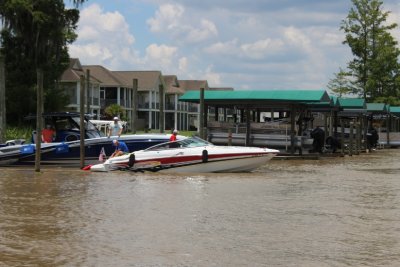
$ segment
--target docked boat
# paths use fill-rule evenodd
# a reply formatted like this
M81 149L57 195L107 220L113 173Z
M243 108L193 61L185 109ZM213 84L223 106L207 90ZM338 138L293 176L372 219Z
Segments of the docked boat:
M61 113L51 113L43 115L45 122L53 127L56 133L54 143L41 143L41 164L51 164L74 165L79 164L80 160L80 113L63 112ZM116 150L112 145L112 140L117 139L126 143L130 152L141 150L162 143L168 142L171 134L136 134L116 136L109 138L92 124L89 118L85 116L85 162L90 163L98 163L99 154L110 155ZM35 160L35 144L12 144L6 146L0 147L0 165L19 165L34 164ZM183 139L183 136L178 136L178 139ZM32 141L35 140L33 132Z
M151 171L170 172L200 173L209 172L247 172L255 169L265 164L280 151L268 148L252 147L228 146L218 146L196 137L193 137L182 140L156 145L144 150L137 151L132 153L117 157L108 159L103 163L91 166L90 171L106 171L122 169L125 170L140 171L147 170Z

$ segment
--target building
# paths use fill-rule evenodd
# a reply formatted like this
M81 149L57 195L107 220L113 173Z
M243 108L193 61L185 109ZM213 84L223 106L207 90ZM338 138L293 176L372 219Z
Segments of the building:
M171 130L175 129L184 130L197 130L199 121L199 104L178 101L180 97L187 91L204 89L205 90L234 90L231 88L209 88L207 80L179 80L176 75L162 75L161 71L111 71L100 65L81 65L78 59L71 59L71 64L61 77L60 86L64 88L71 100L67 110L79 111L80 101L79 97L81 85L81 78L89 74L89 80L84 81L89 84L89 93L85 94L87 99L85 111L103 117L105 113L105 109L112 104L116 104L120 106L125 110L124 114L117 114L128 121L128 129L133 117L133 112L137 111L136 129L156 129L160 130L160 123L163 123L163 130ZM133 101L135 86L137 90L137 107L134 109ZM209 114L215 114L210 111Z

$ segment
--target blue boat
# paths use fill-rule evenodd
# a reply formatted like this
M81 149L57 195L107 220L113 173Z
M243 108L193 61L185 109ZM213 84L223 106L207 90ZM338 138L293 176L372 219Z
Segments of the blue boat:
M41 164L71 165L78 165L80 162L80 114L75 112L60 112L58 113L48 113L43 115L46 124L50 124L54 128L56 133L54 143L41 143ZM154 145L169 141L170 134L138 134L115 136L109 138L106 136L90 122L89 117L85 117L85 163L90 164L99 162L99 155L103 154L107 157L113 153L115 149L112 144L112 140L116 139L125 142L131 152L147 148ZM0 147L0 165L26 165L34 164L35 160L35 146L33 143L35 131L32 136L32 144L17 144ZM184 138L182 135L177 138Z

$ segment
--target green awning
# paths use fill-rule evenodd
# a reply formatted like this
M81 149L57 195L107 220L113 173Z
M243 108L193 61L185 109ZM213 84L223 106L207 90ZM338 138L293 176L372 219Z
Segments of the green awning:
M399 117L400 115L400 106L390 106L390 113L391 113L396 116Z
M338 98L338 101L341 108L346 109L366 109L366 104L365 99L361 98Z
M387 113L387 105L384 103L367 103L367 111L370 113Z
M204 92L204 99L206 103L219 102L233 102L240 103L254 101L283 102L296 102L300 103L311 102L329 102L330 100L329 96L325 90L252 90L230 91L208 91L210 90ZM200 91L189 91L182 95L179 99L180 101L198 103L200 102Z

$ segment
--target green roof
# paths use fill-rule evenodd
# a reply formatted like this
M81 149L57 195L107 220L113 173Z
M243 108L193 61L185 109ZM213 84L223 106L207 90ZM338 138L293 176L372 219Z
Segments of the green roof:
M390 113L392 113L396 115L396 116L400 116L400 106L390 106Z
M365 99L361 98L338 98L339 104L343 109L365 109L366 107Z
M322 102L320 101L328 102L330 101L329 97L326 91L322 90L240 90L236 91L204 91L204 98L206 102L221 101L228 101L241 102L255 100L265 101L288 102ZM182 95L179 99L180 101L191 102L199 103L200 99L200 91L189 91Z
M382 112L386 113L387 111L387 107L385 103L367 103L367 111L370 112L376 113L381 112Z

